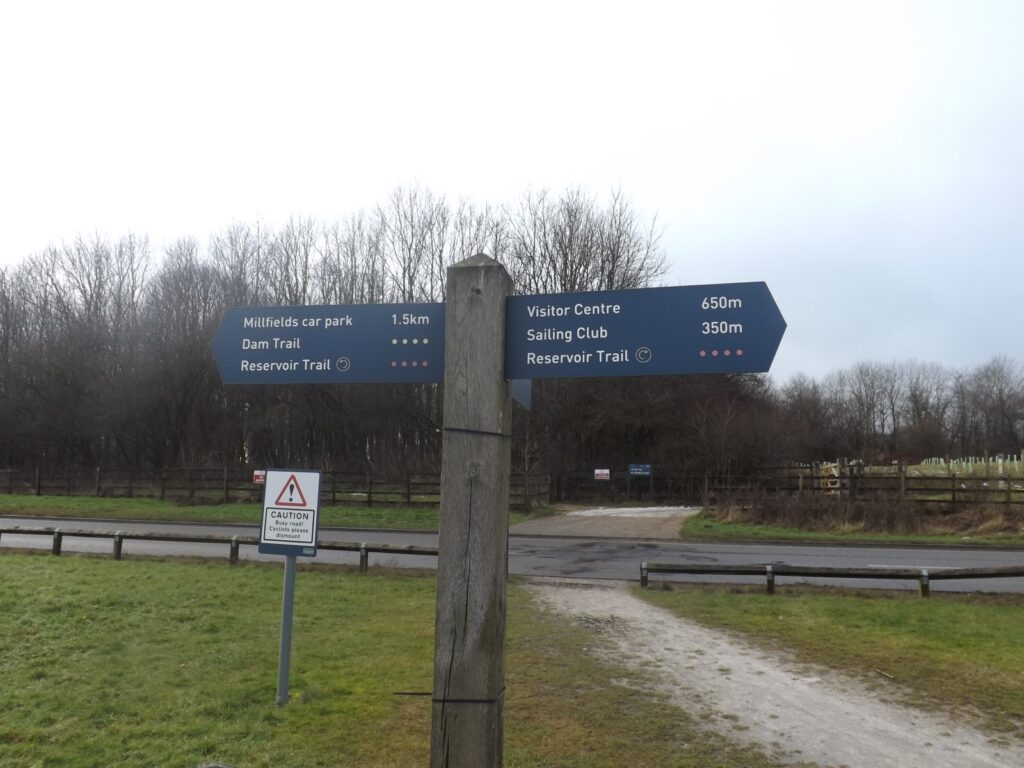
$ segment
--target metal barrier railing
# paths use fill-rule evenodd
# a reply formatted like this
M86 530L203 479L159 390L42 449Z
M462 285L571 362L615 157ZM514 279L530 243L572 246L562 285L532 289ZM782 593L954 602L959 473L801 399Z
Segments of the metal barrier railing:
M260 540L255 536L223 536L204 534L117 531L97 531L51 527L31 527L14 526L0 528L0 535L31 535L48 536L52 538L51 551L52 555L61 555L64 537L89 538L112 538L112 558L122 559L124 541L128 540L218 544L227 544L229 548L229 562L234 565L238 562L240 545L257 546ZM367 572L370 553L395 555L438 556L437 548L414 545L402 545L344 542L318 541L317 547L322 550L359 552L359 572Z
M766 593L774 594L776 576L801 577L872 579L898 579L917 580L921 597L928 597L930 593L930 582L936 580L949 580L1024 577L1024 566L1008 566L984 568L943 568L935 569L904 567L866 568L851 568L816 566L798 566L782 564L764 565L685 564L677 563L654 563L642 562L640 570L640 587L648 587L650 573L667 573L705 575L731 575L764 576L766 580Z

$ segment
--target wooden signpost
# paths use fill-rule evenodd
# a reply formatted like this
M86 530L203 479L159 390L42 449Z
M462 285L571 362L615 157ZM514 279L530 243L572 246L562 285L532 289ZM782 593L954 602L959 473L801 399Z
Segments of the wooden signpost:
M215 355L224 383L261 384L374 382L444 383L443 443L430 764L434 768L496 768L502 765L504 678L503 655L508 567L508 510L511 455L511 379L753 372L768 371L786 325L764 282L512 297L512 281L502 265L481 253L448 268L446 304L236 308L229 310L214 340Z

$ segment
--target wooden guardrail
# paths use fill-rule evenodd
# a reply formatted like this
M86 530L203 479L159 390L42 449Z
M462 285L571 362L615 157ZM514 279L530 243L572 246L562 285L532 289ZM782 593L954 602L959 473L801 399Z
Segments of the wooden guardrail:
M51 536L51 553L56 556L61 555L64 537L91 538L112 538L112 557L118 560L122 559L124 540L220 544L229 544L229 562L233 565L238 563L240 545L257 546L259 541L257 536L223 536L203 534L117 531L112 532L54 527L36 527L10 526L0 528L0 539L4 535L30 535ZM359 553L359 572L367 572L370 553L394 555L437 556L437 548L414 545L399 545L345 542L318 541L317 548L332 551L350 551Z
M918 581L920 595L927 598L930 594L930 580L947 580L1024 577L1024 566L1013 566L982 568L946 568L934 569L903 567L877 568L851 568L816 566L799 566L783 564L765 565L750 564L745 565L663 563L642 562L640 569L640 586L646 588L649 584L649 573L673 573L684 574L764 576L766 580L766 592L773 595L777 576L835 578L878 579L902 579Z

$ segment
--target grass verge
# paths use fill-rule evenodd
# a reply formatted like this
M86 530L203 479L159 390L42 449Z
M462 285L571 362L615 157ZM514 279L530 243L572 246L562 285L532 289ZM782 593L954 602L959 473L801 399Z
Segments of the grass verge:
M434 583L432 576L404 573L358 575L344 569L316 568L299 572L296 588L290 703L285 707L274 706L281 578L281 567L142 560L124 561L0 553L0 696L4 704L0 727L0 765L10 768L45 766L192 766L215 761L238 766L397 766L426 765L429 746L430 697L394 696L395 692L431 690ZM640 689L618 685L630 672L597 662L581 650L593 641L584 630L533 608L525 589L510 587L506 673L506 764L511 768L643 765L732 768L762 768L772 765L760 755L702 734L696 724Z
M260 524L261 505L241 503L205 504L187 505L153 499L101 498L69 496L34 496L0 495L0 515L13 515L37 517L105 518L111 519L183 522ZM327 527L379 528L438 530L439 511L435 508L376 506L372 507L320 506L320 526ZM521 522L531 517L513 510L510 515L511 524Z
M1017 595L952 595L935 593L927 601L905 593L808 587L782 587L771 597L758 588L673 585L671 590L637 590L644 599L704 624L739 631L758 645L790 652L800 661L817 663L862 676L881 692L921 706L949 708L980 716L985 727L1024 738L1024 669L1019 662L1024 652L1024 597Z
M706 510L685 519L679 532L682 538L729 541L746 540L781 541L865 544L908 544L942 546L974 545L1020 547L1024 545L1024 536L1017 534L996 534L961 536L957 535L943 535L867 533L860 531L814 531L775 525L767 525L719 520Z

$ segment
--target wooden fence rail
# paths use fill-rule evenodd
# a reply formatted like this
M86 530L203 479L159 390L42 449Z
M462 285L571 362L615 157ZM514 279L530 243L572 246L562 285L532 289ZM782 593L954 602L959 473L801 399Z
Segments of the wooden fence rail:
M172 469L143 471L122 469L97 468L90 470L0 469L0 493L42 496L46 495L155 498L194 502L258 502L262 497L262 487L252 483L252 471L243 469ZM378 505L437 506L440 502L440 475L435 473L408 473L393 475L328 470L322 472L320 496L322 504L370 506ZM547 476L518 476L511 478L510 503L512 508L529 510L534 504L549 502L549 480Z
M946 476L914 476L899 472L888 474L861 473L847 470L834 477L824 477L805 474L784 474L749 477L725 477L709 478L707 492L709 502L749 503L768 496L790 496L798 498L832 498L840 501L871 500L918 505L926 509L955 511L966 506L1000 506L1007 510L1016 509L1024 510L1024 477L1005 475L987 477L950 475Z
M780 576L801 577L874 579L902 579L918 581L920 595L927 598L930 594L930 580L946 580L1024 577L1024 566L1014 566L983 568L947 568L933 569L902 567L878 568L852 568L817 566L799 566L782 564L766 565L751 564L744 565L666 563L642 562L640 568L640 587L648 587L650 573L673 573L680 574L764 576L766 580L766 592L774 595L775 579Z
M54 527L38 527L10 526L0 528L0 539L4 535L28 535L51 536L51 553L56 556L61 555L64 537L91 538L110 538L112 542L112 557L118 560L122 559L124 540L219 544L229 544L229 562L234 565L238 562L240 545L258 546L259 540L256 536L230 536L201 534L116 531L112 532ZM335 542L318 540L317 547L322 550L359 552L359 572L367 572L370 553L394 555L437 556L437 548L414 545L397 545L360 542Z

